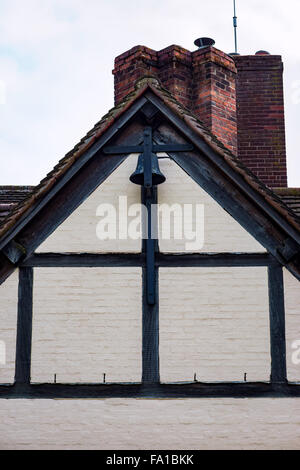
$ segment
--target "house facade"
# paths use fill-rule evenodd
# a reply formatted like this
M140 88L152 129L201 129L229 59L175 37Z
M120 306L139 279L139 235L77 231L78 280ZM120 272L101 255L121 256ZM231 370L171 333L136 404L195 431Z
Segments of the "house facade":
M1 343L5 358L0 367L0 448L41 448L156 449L297 448L300 435L300 324L299 315L300 245L299 190L287 186L281 57L261 51L252 56L231 56L211 46L191 52L175 45L158 52L140 45L115 58L115 105L36 187L1 187L0 216Z

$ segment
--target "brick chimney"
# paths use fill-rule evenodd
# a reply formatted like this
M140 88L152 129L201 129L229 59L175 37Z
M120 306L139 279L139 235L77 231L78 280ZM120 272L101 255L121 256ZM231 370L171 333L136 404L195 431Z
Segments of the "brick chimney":
M236 92L238 132L238 157L267 185L271 187L287 187L287 180L284 109L283 88L283 67L281 56L270 54L264 51L259 51L254 56L234 56L237 72Z
M127 93L133 90L136 80L144 76L156 76L165 88L169 90L177 100L199 117L215 134L232 152L236 154L237 148L235 81L236 69L233 59L215 48L210 46L191 52L179 46L173 45L159 51L155 51L143 46L137 46L119 56L115 60L115 67L113 71L115 82L115 104L119 103Z
M128 93L134 90L134 85L139 78L146 76L156 76L163 86L171 92L175 98L198 117L218 138L224 145L236 155L264 182L271 187L287 186L286 169L282 71L281 56L273 56L261 51L254 56L230 56L210 45L191 52L177 45L173 45L159 51L152 50L144 46L137 46L116 57L113 71L115 84L115 104L119 103Z

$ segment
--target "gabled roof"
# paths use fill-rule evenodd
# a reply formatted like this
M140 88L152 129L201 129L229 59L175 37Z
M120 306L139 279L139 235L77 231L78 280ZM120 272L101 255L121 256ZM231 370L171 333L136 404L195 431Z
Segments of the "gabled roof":
M274 191L283 201L299 218L300 216L300 188L275 188Z
M33 190L35 186L0 186L0 223L12 212L14 208L30 194Z
M181 104L166 90L162 88L156 78L146 77L137 82L134 92L128 94L122 102L110 110L81 140L28 195L28 196L17 205L0 224L0 250L18 233L18 227L25 218L28 224L30 220L30 212L34 206L37 211L39 202L48 196L53 188L63 181L64 176L84 157L103 136L108 135L114 125L119 130L122 126L122 116L129 112L133 115L148 100L158 107L159 111L168 116L174 125L180 129L184 128L186 134L199 150L212 160L214 165L236 182L239 187L247 192L247 197L252 198L259 207L270 215L270 219L277 224L300 246L300 217L284 203L280 197L267 187L237 158L204 126L202 122ZM298 254L298 250L293 248L293 252ZM141 103L140 107L136 106Z

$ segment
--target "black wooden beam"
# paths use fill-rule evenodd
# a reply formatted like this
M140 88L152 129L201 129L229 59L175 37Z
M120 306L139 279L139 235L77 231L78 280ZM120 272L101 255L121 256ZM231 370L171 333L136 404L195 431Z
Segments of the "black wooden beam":
M270 337L271 359L271 381L274 382L283 383L287 381L286 358L285 320L284 293L282 266L278 265L268 268L269 301L270 327Z
M154 281L155 283L155 304L148 304L147 287L147 269L143 267L143 303L142 326L142 383L159 383L159 312L158 289L158 269L156 268L154 273L155 277Z
M25 267L121 267L142 267L146 266L146 257L145 252L141 253L105 253L101 254L97 253L37 253L33 254L28 258L21 262L20 266ZM171 253L164 253L155 251L155 266L160 267L225 267L270 266L278 264L274 257L266 253Z
M21 266L42 267L134 267L145 266L145 253L107 253L103 254L93 253L35 253L22 262Z
M142 310L142 381L145 383L159 383L159 296L158 273L158 269L155 265L155 256L157 256L158 246L158 242L157 238L150 238L156 233L157 228L154 224L157 222L152 215L152 204L157 204L157 187L151 187L151 197L149 198L147 194L148 190L143 186L141 189L141 196L142 204L147 205L147 222L143 217L142 222L143 228L142 232L144 237L142 245L142 250L146 257L146 267L143 268L142 283ZM152 220L149 228L149 216ZM149 294L152 294L151 298L151 302L149 302ZM149 240L151 243L151 247L149 247Z
M18 383L26 384L30 383L31 353L32 325L32 306L33 284L33 269L29 267L19 268L18 308L16 350L15 373L15 382Z
M168 254L160 252L156 254L156 265L160 267L237 267L268 266L277 263L273 256L272 256L267 253L184 253Z
M138 153L142 153L144 149L144 145L133 145L129 146L121 145L119 146L108 146L102 149L104 154L123 154ZM155 143L152 147L152 151L155 153L162 152L168 152L189 151L193 150L193 145L189 144L164 144L160 145Z
M233 383L194 383L170 384L91 384L17 384L9 386L0 385L0 398L6 399L11 398L45 399L62 398L74 399L85 398L110 398L114 397L119 398L181 398L277 398L300 397L300 385L296 384L284 384L253 382Z

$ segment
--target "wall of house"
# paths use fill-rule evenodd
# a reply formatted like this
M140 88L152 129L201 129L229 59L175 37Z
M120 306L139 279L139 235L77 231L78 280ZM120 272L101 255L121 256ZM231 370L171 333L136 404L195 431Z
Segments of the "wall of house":
M113 251L118 252L139 252L141 248L141 243L140 239L124 238L119 237L115 239L106 238L105 240L99 238L96 231L98 223L105 219L108 224L113 224L116 219L117 225L117 234L119 234L119 222L120 218L125 217L128 212L124 204L119 207L119 197L126 196L128 208L134 204L139 203L141 199L141 190L140 186L133 184L129 181L129 176L136 170L137 159L137 155L131 155L102 184L99 188L94 191L80 207L71 214L39 247L36 252L109 252ZM137 218L138 214L136 214L133 206L133 215L128 219L131 221ZM102 232L109 229L108 225Z
M267 268L235 268L161 268L159 273L160 289L160 368L161 380L165 382L192 381L195 373L197 380L206 382L225 381L243 381L245 372L247 381L269 381L270 367Z
M180 400L124 399L99 400L1 400L0 405L0 449L7 449L158 449L299 449L300 433L300 399L200 399Z
M171 207L179 203L182 205L191 205L193 208L192 216L182 208L182 213L187 216L183 219L185 228L192 224L192 230L196 230L195 223L191 220L195 220L196 210L196 205L202 206L203 210L203 224L199 215L199 233L203 232L203 246L199 249L190 249L187 251L218 252L265 252L264 247L259 243L236 221L210 196L179 167L175 162L168 159L162 159L159 163L161 171L166 177L165 183L158 187L158 205L168 204ZM194 240L189 240L187 236L183 236L182 239L176 239L176 234L172 230L170 239L164 239L162 229L159 244L160 250L166 252L186 252L188 247L187 243Z
M288 380L291 381L300 382L300 283L296 278L285 269L283 270L284 276L284 288L285 302L286 324L286 338L287 360L287 366Z
M141 268L38 268L34 270L33 311L33 337L31 378L32 382L53 382L55 373L57 382L103 382L105 376L105 382L141 382L142 330L141 318L142 302L141 295L142 287Z
M0 449L50 448L79 449L152 449L210 449L247 448L251 449L300 448L300 399L127 399L69 400L0 400ZM34 288L32 381L52 381L57 373L57 381L103 381L103 373L107 373L106 380L139 380L141 369L141 276L139 268L40 268L34 270ZM159 277L160 287L160 336L161 377L164 381L191 380L196 372L198 380L242 380L246 371L248 380L269 380L269 349L266 268L197 268L179 269L161 268ZM161 168L168 178L159 193L159 202L202 202L205 210L205 243L202 251L263 251L262 247L180 170L167 160L161 160ZM105 197L99 189L39 248L45 251L99 251L107 249L104 242L95 245L96 208L100 201L114 201L119 187L132 191L132 202L139 202L139 188L126 183L137 160L130 157L107 182ZM7 363L0 366L0 382L13 382L15 348L18 276L16 271L0 288L0 339L7 344ZM293 364L291 343L300 338L300 295L299 282L284 271L287 338L287 359L289 379L300 381L300 364ZM169 251L183 251L183 240L160 240L160 248ZM140 250L140 242L122 240L114 246L116 250Z
M0 364L0 383L12 383L14 379L15 351L16 343L16 330L17 316L18 294L18 270L16 270L4 283L0 285L0 340L5 349L5 363Z
M158 203L160 207L168 205L171 211L170 226L170 236L167 240L163 235L164 229L161 212L159 216L160 222L160 232L159 246L161 251L170 252L198 251L209 252L262 252L266 250L201 188L174 162L168 159L160 159L159 164L161 170L166 177L166 182L158 187ZM133 205L141 203L141 191L140 186L130 183L129 176L135 171L137 160L137 155L130 155L105 182L44 241L36 251L41 252L109 252L113 251L122 252L139 252L141 248L141 239L121 238L119 230L120 226L119 220L125 220L128 212L128 228L135 227L135 222L139 213ZM106 214L99 215L99 206L106 210L102 204L107 204L116 209L115 213L109 210L111 217L107 219L108 223L117 220L117 239L110 239L102 240L97 237L97 226ZM195 216L196 204L203 208L204 220L199 216L199 230L200 236L204 232L203 243L200 250L186 245L194 241L189 239L189 233L185 233L184 227L190 227L195 231L196 227L192 221ZM182 238L178 239L174 228L174 219L182 226ZM127 197L127 204L120 203L119 197ZM192 212L188 212L182 205L190 205ZM174 205L180 203L179 213Z

